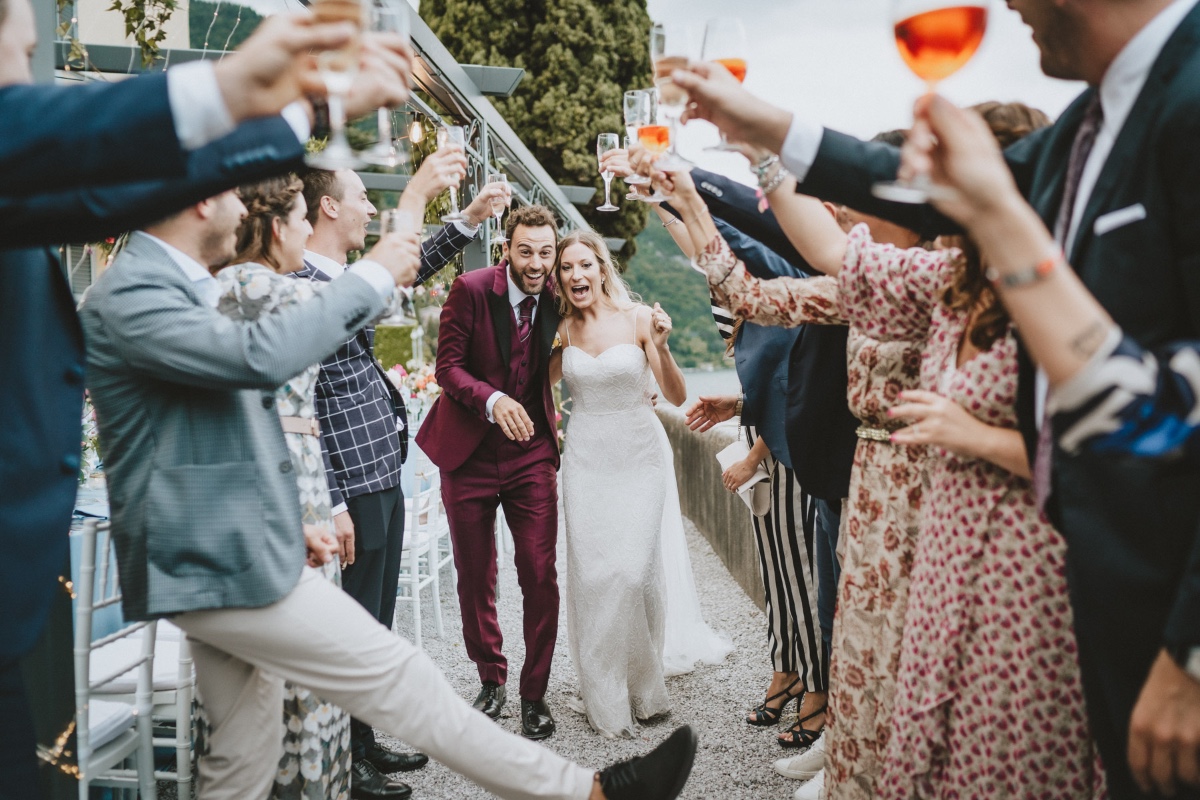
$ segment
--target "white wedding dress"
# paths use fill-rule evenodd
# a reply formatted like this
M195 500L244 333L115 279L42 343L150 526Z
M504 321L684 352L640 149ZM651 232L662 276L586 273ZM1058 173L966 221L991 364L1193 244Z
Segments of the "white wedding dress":
M637 719L647 719L670 711L664 677L692 671L697 661L720 664L732 648L730 640L711 631L700 612L682 523L671 448L664 429L652 408L653 376L644 352L635 344L618 344L594 357L571 344L567 344L562 356L563 374L574 403L563 454L562 479L567 551L566 600L569 647L577 676L582 710L595 730L608 737L633 735Z

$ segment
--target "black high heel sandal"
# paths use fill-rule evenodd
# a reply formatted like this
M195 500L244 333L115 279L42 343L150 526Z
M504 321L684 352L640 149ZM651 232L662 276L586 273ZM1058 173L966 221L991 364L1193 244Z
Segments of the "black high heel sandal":
M780 746L786 748L805 748L810 747L820 738L825 725L816 730L805 729L803 723L826 712L827 705L823 705L808 715L800 719L790 728L785 733L789 738L777 738Z
M754 726L769 726L777 723L786 708L792 700L802 697L804 693L803 686L798 694L793 695L792 690L801 682L798 676L783 690L766 698L763 703L752 710L752 717L746 717L747 724ZM782 704L777 708L772 708L767 704L781 697L785 698Z

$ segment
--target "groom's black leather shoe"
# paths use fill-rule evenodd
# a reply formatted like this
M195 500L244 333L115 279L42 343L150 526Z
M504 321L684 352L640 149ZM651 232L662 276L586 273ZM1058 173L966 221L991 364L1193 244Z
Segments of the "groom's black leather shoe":
M420 753L400 753L376 744L366 752L365 759L371 763L378 771L384 774L413 771L421 768L427 764L429 760L427 755Z
M556 729L555 722L548 707L544 700L530 701L522 699L521 704L521 712L522 732L525 737L534 740L544 739L552 735Z
M406 800L411 797L412 791L410 787L403 783L389 779L386 775L381 774L371 763L365 760L357 760L352 763L351 776L351 797L355 800Z
M484 681L481 690L473 704L473 708L482 712L492 719L498 719L506 700L506 690L505 686L489 681Z
M599 772L601 789L608 800L674 800L681 792L691 772L697 745L697 735L690 726L682 726L654 750L644 756L617 763Z

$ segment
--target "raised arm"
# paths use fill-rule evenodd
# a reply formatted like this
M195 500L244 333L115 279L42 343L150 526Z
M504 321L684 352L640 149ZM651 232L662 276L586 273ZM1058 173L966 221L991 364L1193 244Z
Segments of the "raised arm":
M674 406L680 406L687 398L686 382L682 372L676 363L670 351L668 340L672 327L671 319L657 302L652 308L638 307L637 327L639 339L664 398Z

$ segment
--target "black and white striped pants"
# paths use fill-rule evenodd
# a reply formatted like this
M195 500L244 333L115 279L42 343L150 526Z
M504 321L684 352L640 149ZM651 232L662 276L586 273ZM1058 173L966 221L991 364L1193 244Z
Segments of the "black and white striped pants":
M775 672L798 672L803 686L809 691L825 691L827 682L817 604L817 579L814 540L816 525L816 505L814 500L802 490L792 470L768 455L767 466L770 472L772 502L768 513L762 517L752 516L756 533L768 621L768 643ZM743 427L742 432L751 448L757 435L753 428Z

